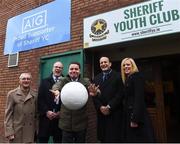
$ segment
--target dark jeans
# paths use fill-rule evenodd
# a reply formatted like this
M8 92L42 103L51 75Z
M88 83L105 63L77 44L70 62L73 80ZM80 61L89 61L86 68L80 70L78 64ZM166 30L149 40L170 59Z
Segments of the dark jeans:
M64 131L63 129L62 134L62 142L65 143L85 143L86 137L86 130L84 130L76 132L72 132Z

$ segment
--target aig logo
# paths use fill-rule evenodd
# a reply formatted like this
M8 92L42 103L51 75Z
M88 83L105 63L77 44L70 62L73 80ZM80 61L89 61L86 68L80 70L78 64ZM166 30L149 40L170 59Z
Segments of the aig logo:
M22 28L22 33L28 32L42 28L46 26L47 12L47 10L43 11L37 13L24 18L23 17Z

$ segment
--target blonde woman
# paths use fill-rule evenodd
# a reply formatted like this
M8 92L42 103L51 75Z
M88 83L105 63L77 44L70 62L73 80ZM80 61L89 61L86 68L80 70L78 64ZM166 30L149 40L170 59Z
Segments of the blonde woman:
M124 142L154 142L153 130L152 129L151 124L146 108L144 97L144 83L142 75L141 75L135 62L132 58L126 58L122 60L121 65L121 70L122 80L124 84L125 89L124 104L124 118L123 123L124 129L123 127L124 133L123 131Z

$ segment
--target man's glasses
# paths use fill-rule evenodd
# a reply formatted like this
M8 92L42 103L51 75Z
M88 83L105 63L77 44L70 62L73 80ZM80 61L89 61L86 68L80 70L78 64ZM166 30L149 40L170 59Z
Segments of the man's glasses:
M55 66L54 67L56 68L63 69L63 67Z
M23 80L31 80L31 78L26 77L28 78L24 77L20 79Z

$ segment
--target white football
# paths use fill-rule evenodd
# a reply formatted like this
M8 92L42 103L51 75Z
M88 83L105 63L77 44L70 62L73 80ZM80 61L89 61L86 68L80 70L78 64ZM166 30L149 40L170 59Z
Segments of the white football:
M71 110L77 110L83 107L87 102L88 98L88 94L87 90L84 85L79 82L70 82L66 84L65 84L62 89L61 92L61 100L65 107Z

